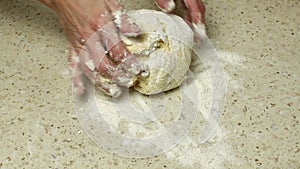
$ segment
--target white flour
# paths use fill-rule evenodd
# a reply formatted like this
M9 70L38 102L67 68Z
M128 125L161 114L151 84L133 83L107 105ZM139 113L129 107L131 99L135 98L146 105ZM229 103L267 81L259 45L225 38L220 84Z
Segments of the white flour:
M223 162L235 160L231 155L232 148L227 143L226 131L221 127L218 128L213 137L206 144L198 144L197 139L201 133L205 120L210 113L211 99L210 77L205 69L206 69L199 60L193 62L191 66L194 76L194 81L191 83L196 83L198 90L200 94L199 107L200 114L197 119L191 132L178 146L165 154L166 157L171 160L175 160L186 167L191 167L200 166L206 168L223 168ZM157 118L159 119L149 123L138 123L131 121L130 114L125 115L119 112L120 108L117 103L106 97L99 92L97 92L96 97L99 102L98 108L99 108L106 123L120 133L129 137L138 138L145 138L154 137L163 133L174 124L178 115L180 112L181 93L179 89L177 89L163 94L159 97L151 99L162 103L161 114ZM140 110L141 115L147 116L147 112L151 107L150 98L140 94L132 90L130 94L130 102L133 109L130 109L129 112L133 110ZM236 54L227 52L220 51L218 54L225 66L236 66L242 70L244 59ZM228 75L229 88L234 88L236 87L229 82L233 80ZM234 85L241 86L237 80ZM170 98L176 98L171 101Z

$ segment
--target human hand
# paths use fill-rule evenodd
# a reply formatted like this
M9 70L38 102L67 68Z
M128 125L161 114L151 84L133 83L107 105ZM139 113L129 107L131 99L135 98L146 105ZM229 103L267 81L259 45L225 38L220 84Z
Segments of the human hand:
M67 38L70 43L69 52L69 60L73 74L73 84L77 94L81 95L84 91L84 86L81 74L85 75L100 89L105 93L112 96L117 97L121 94L121 90L119 86L124 86L128 87L133 86L137 76L148 77L148 68L138 61L126 48L119 36L119 32L126 36L137 36L141 32L137 25L130 21L124 10L122 5L116 0L52 0L45 4L54 10L58 17L62 25Z
M206 36L205 29L205 7L202 1L203 0L182 0L183 2L184 14L184 18L187 23L191 26L195 34L195 39L200 38L201 40L201 37ZM163 11L167 13L168 13L174 10L176 6L174 0L155 0L156 3L159 8Z

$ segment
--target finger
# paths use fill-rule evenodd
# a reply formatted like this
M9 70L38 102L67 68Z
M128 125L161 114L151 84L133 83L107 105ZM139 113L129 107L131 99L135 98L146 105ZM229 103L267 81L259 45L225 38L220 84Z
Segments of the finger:
M94 70L95 70L101 73L104 77L108 78L110 75L109 73L110 69L102 69L98 66L102 63L105 64L107 64L107 68L109 68L109 66L114 67L110 62L107 62L107 58L106 57L107 53L103 47L101 40L98 34L96 33L89 38L89 39L86 45L86 47L88 50L88 52L89 56L88 56L93 64Z
M203 2L200 0L183 0L185 5L189 11L192 21L195 24L200 24L200 23L204 24L205 20L205 8Z
M88 49L85 45L79 54L79 63L80 69L83 73L91 82L95 83L96 72L96 68L93 61L90 58L89 50Z
M122 64L124 68L126 71L135 75L140 75L144 77L148 76L149 72L147 66L145 66L134 57L126 47L118 35L117 32L116 28L113 22L108 23L99 29L99 33L101 37L103 43L106 48L109 52L111 59L118 64Z
M79 61L80 69L90 80L95 86L106 94L110 96L116 97L120 96L121 92L120 86L119 88L117 84L112 84L110 79L103 77L99 72L98 74L96 73L94 64L91 61L89 57L89 56L87 48L80 53Z
M134 85L134 84L137 79L133 75L126 73L126 71L121 67L117 67L111 60L106 57L100 63L97 68L103 77L109 79L111 82L112 83L122 86L130 87Z
M181 6L183 7L184 17L183 17L185 21L188 25L192 26L192 18L190 13L188 9L185 5Z
M126 72L122 67L118 67L110 60L106 57L98 66L99 73L100 72L104 72L106 73L101 73L104 77L111 80L111 82L119 85L122 86L130 87L134 85L134 84L137 79L131 74L126 73Z
M196 42L200 42L200 39L204 39L202 38L206 37L206 32L204 23L205 21L205 8L203 2L200 0L183 0L185 5L184 10L185 8L185 18L187 22L191 25L195 34L195 38Z
M98 34L94 34L96 35L91 36L87 44L87 46L89 53L91 61L94 65L95 69L105 78L109 79L113 83L115 83L119 85L129 87L133 86L136 79L133 75L129 74L126 73L124 69L118 68L116 64L111 61L107 56L107 53L102 45L101 41L100 43L100 38Z
M96 78L95 85L98 89L99 89L104 93L110 96L114 97L118 97L120 96L122 92L121 93L121 88L116 84L112 84L109 79L104 78L104 77L99 74L98 74Z
M74 49L70 47L69 50L69 56L68 60L70 64L70 72L72 79L73 83L73 87L74 93L75 93L80 96L81 95L83 94L85 89L84 86L83 81L81 75L82 74L78 64L79 62L79 58L77 54Z
M156 3L159 8L164 12L168 13L174 10L176 6L175 2L173 1L175 0L155 0Z
M120 4L118 0L107 0L106 2L108 6L114 17L114 21L117 26L120 30L121 33L126 36L136 36L140 34L141 32L141 31L138 25L134 23L134 21L129 18L124 9L123 5Z

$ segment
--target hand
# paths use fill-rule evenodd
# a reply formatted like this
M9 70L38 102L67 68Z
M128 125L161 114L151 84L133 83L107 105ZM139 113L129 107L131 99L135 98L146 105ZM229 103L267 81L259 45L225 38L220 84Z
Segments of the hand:
M201 39L201 37L206 36L205 29L205 7L202 1L203 0L181 0L183 1L184 13L184 18L186 21L192 28L195 34L195 37ZM159 8L163 11L168 13L174 10L176 6L174 0L155 0L156 3Z
M71 65L71 69L73 73L73 84L77 94L81 95L84 91L84 86L81 75L82 73L88 77L95 85L107 94L116 97L121 94L121 90L119 86L124 86L129 87L133 85L136 79L136 76L146 77L148 73L147 67L140 63L126 48L119 36L119 31L126 36L136 36L141 33L138 26L130 21L124 10L122 5L116 0L40 0L55 11L62 25L67 38L70 43L69 54L70 54L69 59Z

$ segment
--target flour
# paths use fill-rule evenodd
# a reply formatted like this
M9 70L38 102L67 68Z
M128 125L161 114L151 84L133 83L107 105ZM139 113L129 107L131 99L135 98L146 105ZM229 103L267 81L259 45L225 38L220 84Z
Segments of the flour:
M118 28L119 27L120 27L122 23L122 18L121 17L126 13L124 11L120 10L118 11L117 11L113 13L114 18L114 22Z
M92 71L96 70L95 69L95 66L92 60L89 60L85 62L86 66Z
M230 163L234 162L237 166L241 165L244 161L236 161L234 156L232 154L233 148L228 144L227 135L229 131L226 131L220 124L214 135L206 144L198 144L197 139L201 131L202 126L202 122L201 117L196 122L194 128L188 136L176 147L164 155L171 161L175 160L180 163L184 167L189 168L214 168L219 169L226 168L223 163ZM191 69L194 74L195 79L198 89L201 94L201 100L199 100L199 108L203 118L207 118L210 113L211 97L210 78L202 64L200 60L194 58L194 59L191 65ZM218 57L222 62L224 66L235 67L236 70L243 70L247 68L245 64L246 60L247 59L235 53L224 51L217 51ZM242 82L229 76L229 73L225 71L225 78L228 84L228 88L234 90L242 88Z
M150 97L139 93L135 90L123 91L120 100L106 96L100 91L95 92L97 107L89 110L100 110L95 114L88 112L82 112L80 119L90 119L82 122L89 126L98 126L105 124L119 135L125 136L126 138L143 139L153 138L163 134L176 124L178 115L182 112L182 92L180 87L179 89L169 91L158 96L154 95ZM200 94L200 98L194 102L199 103L199 114L194 124L193 128L185 138L173 149L165 153L164 156L171 161L176 161L181 164L183 168L194 168L200 166L204 168L224 168L224 163L236 160L232 155L233 148L227 142L227 131L219 127L212 138L205 144L199 144L198 140L207 119L211 112L212 97L211 78L207 70L211 67L205 67L199 57L193 57L193 61L190 68L194 78L188 79L186 83L192 83L196 84L197 89ZM227 52L218 52L219 58L229 66L242 65L242 58L236 54L232 54ZM114 147L120 144L122 145L121 149L116 149L118 151L125 148L132 150L128 142L120 142L120 139L111 139L104 145ZM102 138L105 134L103 128L89 128L90 133L95 133L91 138ZM139 121L139 117L148 117L153 120L147 122ZM138 154L132 154L132 157L139 157ZM149 112L153 107L157 111ZM124 106L119 106L127 101ZM96 117L101 115L101 119ZM139 110L139 113L134 112ZM129 96L123 96L127 94ZM104 144L98 142L98 144Z

